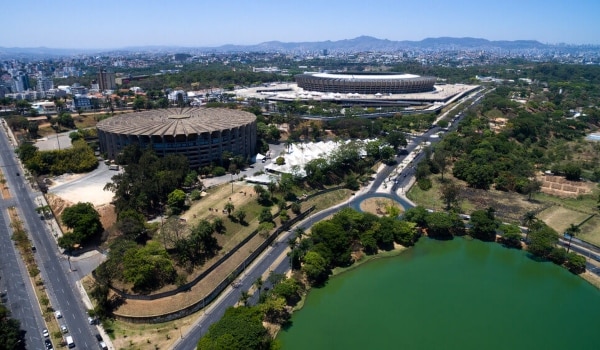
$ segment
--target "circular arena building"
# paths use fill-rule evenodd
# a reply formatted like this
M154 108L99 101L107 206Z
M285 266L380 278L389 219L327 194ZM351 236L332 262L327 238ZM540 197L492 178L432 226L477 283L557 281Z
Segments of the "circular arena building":
M311 91L338 93L379 94L400 94L426 92L434 90L434 85L437 79L436 77L424 77L411 74L389 73L365 73L360 72L356 73L307 73L296 75L295 79L299 87Z
M142 148L150 147L160 156L165 156L171 154L182 154L188 158L190 167L194 169L221 159L222 152L228 151L236 155L251 158L256 154L257 131L256 116L248 112L230 109L214 108L180 108L175 109L165 109L151 110L122 115L100 121L97 125L98 134L101 152L106 153L110 159L114 159L125 146L132 144L137 144Z

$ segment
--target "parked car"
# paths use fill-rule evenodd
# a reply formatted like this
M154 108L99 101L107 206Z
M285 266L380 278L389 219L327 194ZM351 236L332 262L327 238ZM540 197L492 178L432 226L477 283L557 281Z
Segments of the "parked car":
M62 318L62 315L60 311L58 310L57 310L53 313L55 314L55 318L58 319Z
M47 329L45 327L42 332L43 337L47 338L49 337L49 333Z
M61 325L60 328L62 333L68 333L68 329L65 325Z

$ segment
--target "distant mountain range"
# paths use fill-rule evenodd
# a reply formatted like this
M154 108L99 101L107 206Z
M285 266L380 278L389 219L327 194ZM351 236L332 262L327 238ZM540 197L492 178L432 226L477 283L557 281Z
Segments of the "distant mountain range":
M485 39L475 38L453 38L449 37L429 38L419 41L393 41L385 39L380 39L368 36L361 36L356 38L336 41L304 42L287 43L276 41L265 42L260 44L247 46L233 45L226 45L213 49L220 51L279 51L283 52L316 51L328 50L331 52L363 52L367 51L382 52L388 52L400 50L421 49L431 49L435 50L454 49L504 49L508 50L517 49L527 49L546 48L546 45L534 40L502 41L490 41Z
M117 49L59 49L42 47L34 48L8 48L0 47L0 58L27 58L68 56L82 54L96 54L138 52L206 52L224 53L243 52L321 52L325 50L332 52L389 52L414 49L425 50L512 50L551 49L559 47L566 48L574 48L582 46L568 45L554 45L544 44L534 40L495 41L479 38L455 38L449 37L429 38L419 41L395 41L367 36L362 36L352 39L347 39L335 41L305 42L289 42L271 41L253 45L226 45L215 47L150 46L128 47ZM585 45L589 48L600 48L596 46Z

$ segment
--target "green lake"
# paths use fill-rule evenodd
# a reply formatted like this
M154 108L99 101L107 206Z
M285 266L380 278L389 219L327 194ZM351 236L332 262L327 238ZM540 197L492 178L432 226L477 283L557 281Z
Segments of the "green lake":
M284 350L307 349L533 349L600 349L600 291L582 279L551 263L532 261L525 252L505 248L496 244L458 238L451 241L438 241L422 238L414 247L396 257L376 260L331 279L324 288L312 289L303 309L293 314L291 327L280 332L278 337Z

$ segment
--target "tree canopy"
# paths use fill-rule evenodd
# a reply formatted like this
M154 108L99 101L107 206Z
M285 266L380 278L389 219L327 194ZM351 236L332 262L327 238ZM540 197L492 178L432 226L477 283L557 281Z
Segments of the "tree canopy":
M112 182L107 184L105 188L115 193L114 200L115 206L118 213L127 209L132 209L147 215L161 211L168 201L168 195L177 189L181 188L189 169L187 158L181 155L170 155L160 158L151 149L141 150L136 144L125 147L118 160L124 167L124 171L112 177Z
M250 307L243 306L228 308L222 318L217 322L211 325L208 331L200 340L197 347L198 350L219 350L223 349L234 350L244 350L248 349L265 350L270 349L272 341L266 329L262 324L262 319L263 315L261 309Z
M100 216L91 203L82 203L80 202L70 207L67 207L63 212L61 216L61 221L69 228L73 231L64 234L59 240L59 245L65 249L71 249L73 245L83 243L102 233L104 229L100 220Z

